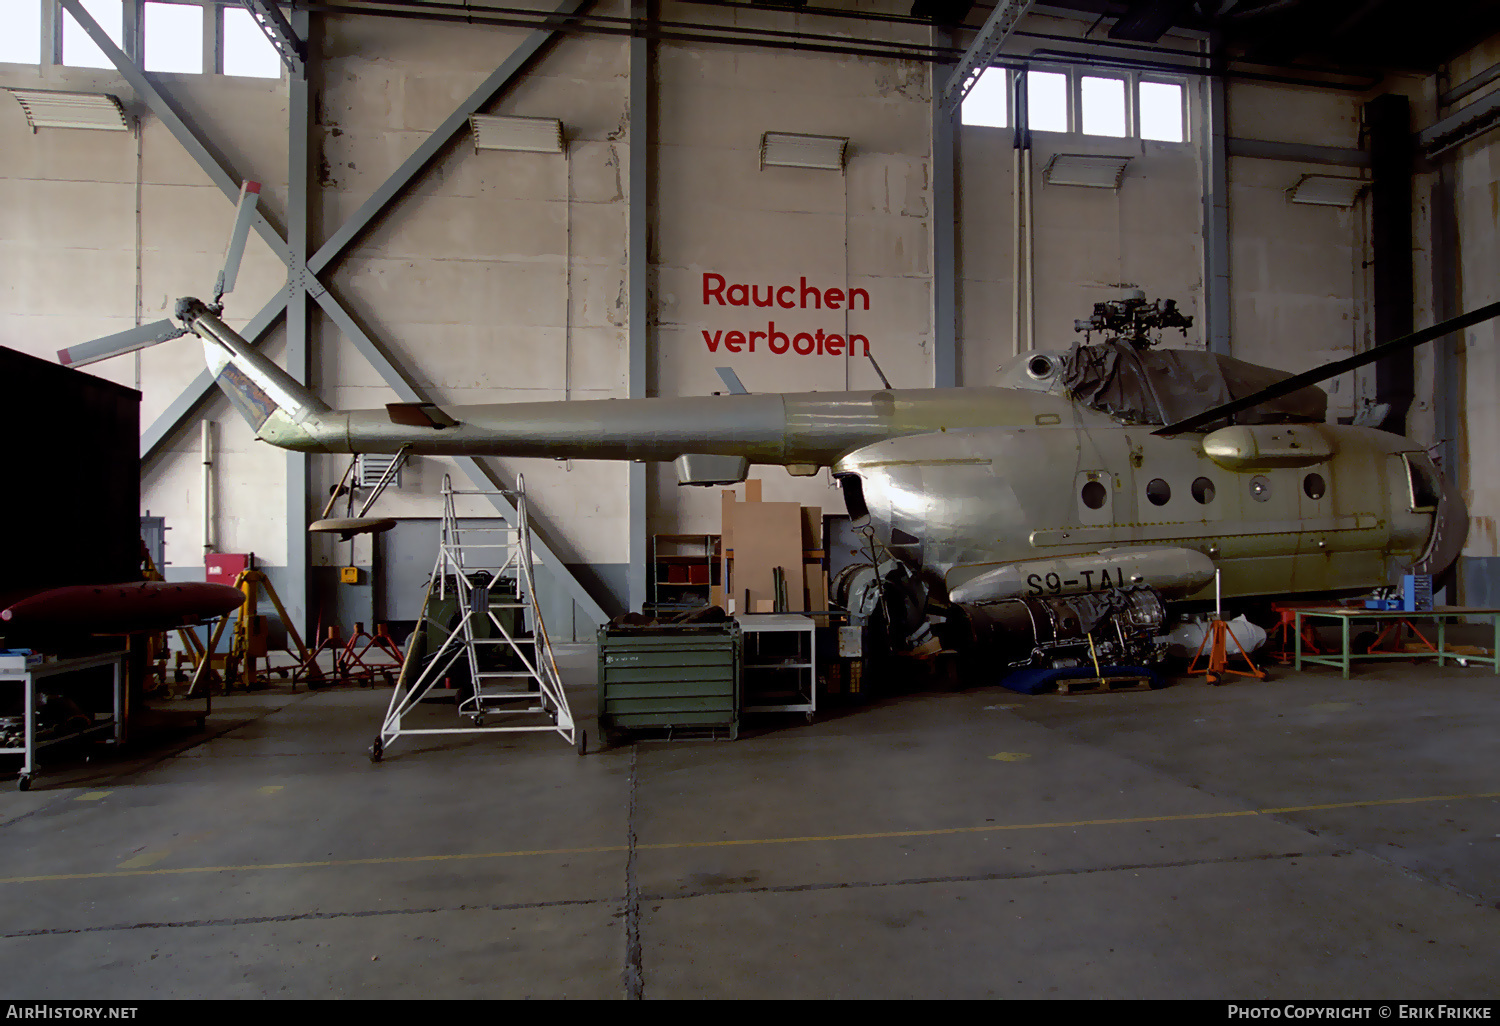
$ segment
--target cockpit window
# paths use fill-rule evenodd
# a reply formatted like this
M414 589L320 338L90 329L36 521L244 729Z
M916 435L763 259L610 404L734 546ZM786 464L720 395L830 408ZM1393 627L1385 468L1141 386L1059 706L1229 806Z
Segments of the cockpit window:
M1436 470L1426 453L1403 453L1403 458L1406 464L1412 512L1422 512L1435 510L1439 504L1441 495L1441 482Z

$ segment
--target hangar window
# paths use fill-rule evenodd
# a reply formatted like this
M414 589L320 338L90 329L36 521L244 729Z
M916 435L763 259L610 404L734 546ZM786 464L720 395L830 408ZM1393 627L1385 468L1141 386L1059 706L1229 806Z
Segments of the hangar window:
M233 76L268 78L280 78L283 64L274 47L246 9L225 7L222 11L223 28L222 74Z
M1188 94L1183 82L1129 71L1114 71L1083 67L1027 68L1025 113L1028 126L1034 131L1181 143L1187 141ZM995 67L983 72L963 100L961 107L963 125L997 128L1009 128L1016 118L1015 101L1021 71Z
M1186 119L1185 92L1181 83L1150 81L1140 81L1139 86L1139 133L1142 139L1181 143L1186 139L1185 125Z
M989 69L983 73L964 98L961 107L961 120L964 125L974 125L999 128L1009 127L1009 74L1003 69Z
M1087 135L1117 137L1127 137L1127 124L1126 83L1124 78L1083 75L1080 79L1079 109L1082 134Z
M1068 105L1068 75L1062 72L1040 71L1028 71L1026 84L1027 94L1027 113L1029 125L1033 130L1063 133L1069 131Z
M3 0L0 4L0 63L41 64L41 0Z
M203 8L186 4L147 2L144 6L144 54L145 70L153 72L171 72L201 74L203 70L203 45L204 25Z
M115 66L72 15L64 11L62 35L61 62L64 66L90 68L109 69ZM117 46L122 45L123 33L123 0L82 0L82 6Z

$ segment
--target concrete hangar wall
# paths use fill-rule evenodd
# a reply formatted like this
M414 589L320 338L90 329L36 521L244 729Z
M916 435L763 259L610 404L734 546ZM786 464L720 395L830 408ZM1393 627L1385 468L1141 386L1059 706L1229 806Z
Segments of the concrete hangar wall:
M431 399L455 403L623 397L629 394L631 63L647 50L646 273L647 394L701 394L723 389L714 368L730 365L752 391L878 387L864 344L898 388L932 385L947 326L934 314L944 261L933 132L933 66L920 60L773 49L732 41L659 40L641 49L624 36L569 33L554 40L488 110L562 121L564 154L476 152L466 132L442 149L406 192L320 275L344 317L319 304L310 318L310 384L334 406L375 407L398 396L350 337L354 323ZM1052 53L1033 67L1065 74L1075 102L1062 131L1034 131L1030 332L1012 304L1018 246L1011 130L976 124L959 127L956 152L953 383L986 385L1016 348L1067 349L1073 320L1126 285L1177 300L1196 322L1180 345L1202 346L1218 322L1234 355L1297 371L1372 343L1367 206L1290 206L1284 191L1304 173L1367 174L1267 156L1227 156L1228 310L1209 316L1204 240L1214 200L1203 78L1165 76L1183 84L1183 140L1096 137L1078 131L1080 77L1116 74ZM208 291L230 222L229 203L188 152L118 71L36 63L0 64L0 86L115 93L139 132L31 131L19 106L0 107L0 278L0 344L39 355L169 313L176 295ZM531 31L525 28L325 14L312 19L307 207L311 253L334 234ZM260 444L215 393L204 406L217 434L207 539L220 551L251 551L272 568L298 563L303 531L344 469L340 459L311 458L305 497L287 455ZM631 537L629 466L608 463L496 460L505 478L522 471L554 550L611 613L625 604L642 539ZM262 203L277 226L290 218L289 120L298 116L291 82L213 74L156 73L153 80L238 174L265 182ZM1359 107L1374 94L1231 80L1223 90L1228 136L1326 149L1360 147ZM167 557L181 574L200 564L205 539L199 432L190 420L167 435L143 466L142 505L169 521ZM663 2L661 19L836 36L841 46L879 40L941 45L926 27ZM143 425L168 411L202 368L198 347L186 338L89 368L143 391ZM718 490L679 488L665 465L648 469L641 532L717 530ZM768 130L849 138L844 172L759 166L760 135ZM452 461L421 458L375 510L394 517L436 517L442 475L464 478ZM254 238L227 319L241 327L283 286L286 268L265 242ZM1108 153L1130 158L1115 190L1045 185L1040 172L1054 153ZM1461 423L1493 425L1494 345L1469 350ZM1484 233L1489 148L1471 145L1460 172L1461 230ZM841 508L826 472L803 479L765 468L766 497ZM1470 555L1493 558L1499 495L1467 483L1477 520ZM1463 310L1483 302L1497 254L1466 245ZM1437 116L1432 84L1416 79L1379 85L1412 95L1416 127ZM348 564L350 548L315 538L308 552L314 567ZM1334 384L1334 412L1349 415L1370 386L1355 379ZM1035 31L1077 38L1086 22L1033 15ZM1468 464L1495 455L1475 445L1463 460L1470 481L1495 479ZM1418 411L1413 430L1436 440L1439 417ZM1433 288L1418 286L1418 324L1430 322ZM288 344L279 325L263 343L280 360ZM626 18L629 4L600 3L591 13ZM1007 58L1050 45L1018 38ZM1417 400L1432 407L1429 358ZM359 541L352 562L370 562L369 541Z

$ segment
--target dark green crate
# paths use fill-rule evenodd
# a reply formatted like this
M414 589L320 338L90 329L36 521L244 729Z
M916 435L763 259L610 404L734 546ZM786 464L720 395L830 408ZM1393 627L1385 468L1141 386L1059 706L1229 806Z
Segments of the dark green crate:
M622 732L656 730L725 733L732 739L737 738L743 638L737 621L723 623L645 627L601 627L598 634L599 664L598 718L600 731L607 737Z

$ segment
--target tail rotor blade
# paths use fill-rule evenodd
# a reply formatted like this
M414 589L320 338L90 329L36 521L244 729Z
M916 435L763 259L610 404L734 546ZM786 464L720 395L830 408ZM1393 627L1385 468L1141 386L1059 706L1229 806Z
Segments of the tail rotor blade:
M234 225L221 270L215 284L214 301L216 305L224 294L233 291L250 226L254 218L261 186L258 182L247 180L243 182Z
M58 351L59 362L66 365L77 367L147 347L187 333L170 320L161 320Z

